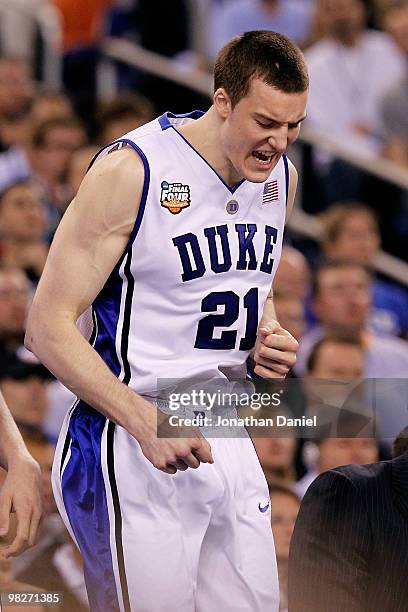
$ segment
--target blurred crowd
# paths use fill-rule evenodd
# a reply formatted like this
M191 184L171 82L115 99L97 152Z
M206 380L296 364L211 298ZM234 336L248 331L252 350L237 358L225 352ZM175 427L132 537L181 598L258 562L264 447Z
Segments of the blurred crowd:
M108 99L98 100L97 73L101 43L107 34L127 38L198 71L209 70L220 47L233 36L249 29L273 29L289 35L304 49L311 75L310 100L306 125L373 159L389 159L408 172L408 0L212 0L208 2L124 0L14 0L22 10L52 3L61 12L64 86L58 91L46 89L42 83L42 49L36 31L23 12L0 13L0 388L31 452L41 465L46 515L38 545L12 561L0 561L0 584L18 590L29 584L41 590L65 591L63 610L87 610L87 600L79 553L58 517L51 491L50 477L53 449L62 419L74 398L23 346L27 309L42 272L54 232L97 150L165 110L187 112L196 104L205 109L210 102L185 88L156 79L124 66L117 66L118 93ZM316 148L302 146L300 154L303 185L302 206L319 220L320 238L313 242L288 229L274 288L277 318L300 342L298 361L290 378L298 401L293 413L314 415L316 387L310 380L334 380L395 379L376 404L375 430L364 430L372 415L367 413L367 388L360 392L350 411L341 406L332 421L338 425L341 416L344 431L324 429L312 440L293 429L277 436L255 437L255 444L271 490L273 523L284 611L286 598L289 541L301 499L311 481L323 470L350 463L368 463L389 457L391 442L408 423L405 380L408 369L408 287L375 272L380 246L406 260L405 242L408 234L408 192L362 173L359 169ZM191 4L203 22L199 45L194 45ZM358 413L360 419L351 436L347 425Z

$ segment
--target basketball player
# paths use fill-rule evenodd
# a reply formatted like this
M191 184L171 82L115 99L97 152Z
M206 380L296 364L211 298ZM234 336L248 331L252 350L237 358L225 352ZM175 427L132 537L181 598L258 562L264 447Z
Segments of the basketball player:
M42 513L41 490L41 480L40 469L37 463L28 452L20 433L0 393L0 467L7 471L4 481L0 469L0 538L8 533L10 524L10 513L14 511L17 521L17 528L14 540L7 547L2 547L1 555L6 558L20 554L26 547L34 545Z
M275 321L271 287L281 250L284 222L294 198L297 174L283 152L296 138L305 115L308 80L303 54L286 38L271 32L250 32L231 41L221 52L216 64L213 104L208 112L177 116L169 112L107 147L98 157L59 226L30 314L25 342L78 398L62 429L54 463L54 489L61 514L82 552L91 610L210 612L278 610L278 586L266 483L249 437L207 439L198 428L188 437L157 437L156 411L149 398L157 394L162 379L202 378L222 380L243 371L251 351L258 376L283 378L295 361L297 341ZM93 329L88 343L80 333L74 322L92 305Z

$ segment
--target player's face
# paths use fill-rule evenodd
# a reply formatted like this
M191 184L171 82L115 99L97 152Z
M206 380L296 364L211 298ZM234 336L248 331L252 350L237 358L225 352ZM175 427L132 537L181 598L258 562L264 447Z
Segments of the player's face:
M232 108L228 97L227 98L221 135L223 150L230 168L230 174L232 179L240 180L244 178L252 182L264 182L278 162L288 145L295 141L299 134L300 125L306 114L307 92L288 94L276 89L257 78L252 81L248 94L244 97Z

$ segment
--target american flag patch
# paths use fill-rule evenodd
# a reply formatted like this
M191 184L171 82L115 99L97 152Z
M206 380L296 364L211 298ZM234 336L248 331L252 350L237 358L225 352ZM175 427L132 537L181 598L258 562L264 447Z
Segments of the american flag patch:
M278 182L276 179L264 185L262 203L265 204L271 202L280 200L279 199L279 195Z

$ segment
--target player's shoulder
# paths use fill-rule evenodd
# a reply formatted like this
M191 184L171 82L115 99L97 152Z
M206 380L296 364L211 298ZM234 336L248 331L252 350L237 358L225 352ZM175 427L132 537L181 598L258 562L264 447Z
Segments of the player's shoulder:
M96 158L86 174L84 181L87 182L114 180L121 182L124 180L129 180L135 182L144 176L144 171L143 158L131 146L127 145L120 148L114 146L103 155Z

